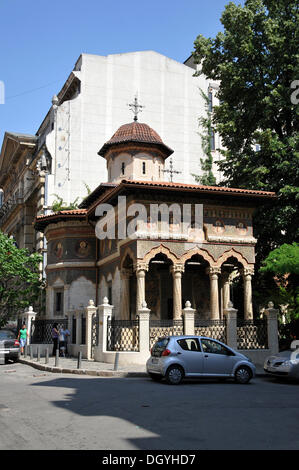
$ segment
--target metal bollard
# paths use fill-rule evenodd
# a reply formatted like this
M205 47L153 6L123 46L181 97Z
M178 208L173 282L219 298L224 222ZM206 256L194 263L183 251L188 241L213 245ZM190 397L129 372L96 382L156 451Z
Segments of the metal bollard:
M58 367L59 365L59 349L56 350L55 363L55 367Z
M119 352L116 352L115 356L114 367L114 371L117 371L118 370L119 360Z
M26 358L28 354L28 347L27 343L24 347L24 358Z
M37 362L40 362L40 345L38 345L37 348Z
M77 369L80 369L81 367L82 354L81 350L78 354Z
M49 360L49 348L46 348L45 355L45 364L48 364Z
M33 357L33 349L32 345L28 346L30 347L30 358L32 361Z

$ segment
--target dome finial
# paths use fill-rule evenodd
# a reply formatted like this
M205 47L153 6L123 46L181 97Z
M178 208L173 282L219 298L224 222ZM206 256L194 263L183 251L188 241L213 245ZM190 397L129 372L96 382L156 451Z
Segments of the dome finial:
M146 107L144 106L139 104L138 101L138 97L137 92L134 99L134 103L128 104L128 105L130 109L134 114L134 121L137 121L138 119L138 113L142 111L142 108Z

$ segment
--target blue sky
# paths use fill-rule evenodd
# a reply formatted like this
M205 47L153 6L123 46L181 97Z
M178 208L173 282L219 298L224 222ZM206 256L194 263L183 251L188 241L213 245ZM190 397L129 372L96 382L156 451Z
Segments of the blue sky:
M192 53L194 40L199 33L205 36L215 36L221 28L220 17L228 0L126 0L0 0L0 81L5 85L5 104L0 104L0 149L5 131L19 132L35 134L50 106L52 96L59 91L72 69L81 52L104 55L142 50L154 50L182 63Z

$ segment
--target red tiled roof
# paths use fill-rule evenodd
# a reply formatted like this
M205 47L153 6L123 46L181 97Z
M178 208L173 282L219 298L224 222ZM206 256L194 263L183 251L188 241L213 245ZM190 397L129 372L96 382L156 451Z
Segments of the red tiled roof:
M223 187L215 186L210 186L191 184L171 182L140 181L134 180L122 180L122 183L126 185L139 185L146 186L159 187L173 189L183 189L198 190L201 192L222 192L238 194L243 194L255 196L276 197L276 194L273 192L258 190L254 190L238 188Z
M139 123L137 120L128 124L122 125L115 133L110 140L105 143L98 153L99 155L103 156L112 145L113 145L131 142L137 143L152 144L158 145L163 148L165 152L168 156L173 153L173 150L166 146L163 142L160 136L151 127L144 123Z

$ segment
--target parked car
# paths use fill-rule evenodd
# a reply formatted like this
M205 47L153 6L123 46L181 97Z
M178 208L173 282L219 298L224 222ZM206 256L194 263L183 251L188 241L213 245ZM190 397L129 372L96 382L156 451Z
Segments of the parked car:
M20 344L14 331L13 331L9 329L0 329L0 356L4 356L5 360L12 359L13 361L17 361L19 359L20 355Z
M153 380L159 381L165 378L168 384L179 384L186 377L194 377L219 378L222 380L229 378L234 378L236 382L244 384L248 383L255 375L256 367L249 358L231 348L225 344L212 338L200 336L170 336L168 337L160 338L151 349L151 355L146 364L147 372Z
M290 379L299 380L299 340L294 340L291 344L289 349L280 352L267 358L264 363L264 369L266 373L273 376L280 377L284 377Z

